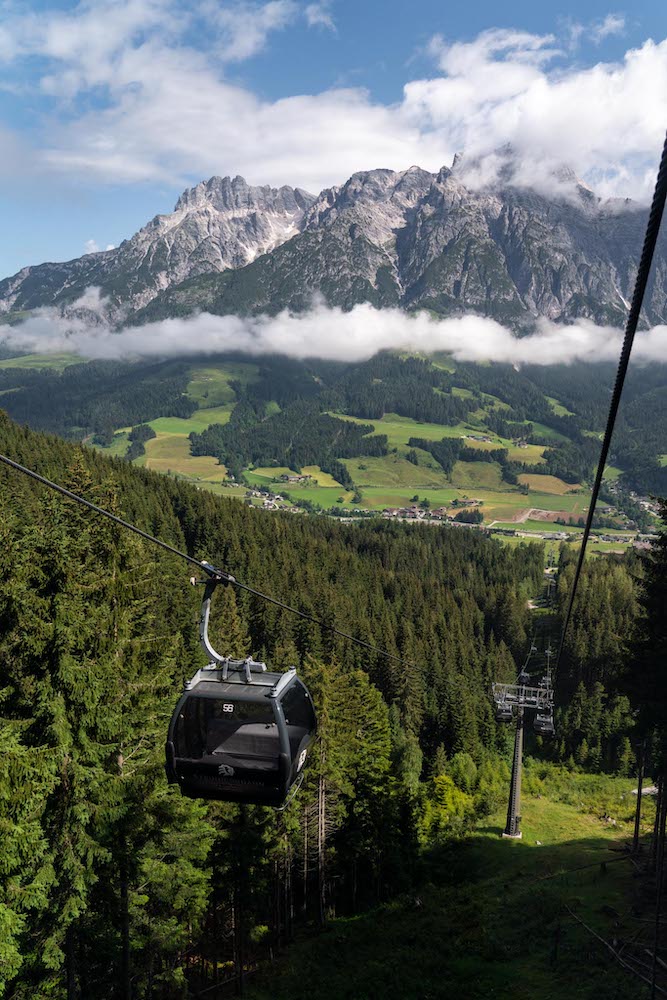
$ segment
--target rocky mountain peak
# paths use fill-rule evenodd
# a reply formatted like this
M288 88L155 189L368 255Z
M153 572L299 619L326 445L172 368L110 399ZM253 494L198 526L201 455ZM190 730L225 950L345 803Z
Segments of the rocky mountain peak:
M235 178L214 176L185 191L179 198L173 213L202 209L211 209L217 212L246 212L257 211L296 215L304 210L315 200L314 196L301 189L285 186L274 188L268 185L258 186L249 185L243 177L238 174Z
M414 165L400 171L382 168L354 173L344 184L325 189L316 198L299 188L250 185L242 176L211 177L183 192L173 213L160 215L115 250L85 256L63 264L40 264L0 282L0 313L52 305L68 310L90 287L97 287L120 322L135 313L153 317L196 310L254 312L308 308L315 294L346 308L357 302L428 309L443 315L473 310L521 327L539 315L568 321L580 315L615 324L624 314L636 267L632 253L645 217L629 202L604 203L567 168L545 173L541 187L525 184L527 168L509 146L484 159L460 154L435 174ZM658 257L646 316L661 322L667 307L667 254Z
M394 238L397 232L407 224L408 213L428 191L434 179L434 175L418 167L411 167L403 171L380 169L358 172L352 175L344 185L324 190L306 213L304 228L310 229L322 226L350 225L357 224L372 242L381 245Z

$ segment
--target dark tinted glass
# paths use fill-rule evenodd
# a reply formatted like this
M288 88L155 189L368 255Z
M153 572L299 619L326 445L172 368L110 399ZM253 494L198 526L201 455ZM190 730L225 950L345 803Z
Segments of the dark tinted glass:
M198 697L190 696L179 714L175 733L176 751L177 757L195 759L224 751L235 752L250 749L259 752L272 748L273 744L278 742L278 733L270 701L255 703Z
M309 696L301 681L296 680L288 689L281 700L282 707L288 729L291 756L293 761L298 752L302 740L315 726L315 717L313 707Z
M302 683L297 679L289 688L281 700L281 703L287 724L300 727L309 730L313 728L315 721L314 712L310 698Z

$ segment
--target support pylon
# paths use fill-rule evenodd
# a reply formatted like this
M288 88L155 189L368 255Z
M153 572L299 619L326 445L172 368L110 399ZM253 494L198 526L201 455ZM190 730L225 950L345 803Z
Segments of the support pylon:
M513 761L506 827L502 837L514 839L522 839L522 833L520 829L521 813L521 781L524 723L524 707L518 707Z

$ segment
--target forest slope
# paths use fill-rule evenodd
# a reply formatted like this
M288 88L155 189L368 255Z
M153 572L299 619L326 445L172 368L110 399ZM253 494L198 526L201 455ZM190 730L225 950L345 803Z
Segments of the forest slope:
M482 1000L487 997L527 1000L598 1000L602 997L631 1000L641 995L641 983L617 964L575 917L580 918L606 940L636 942L629 952L651 943L650 906L627 855L613 853L631 838L633 801L628 780L607 780L597 786L583 775L570 777L571 795L558 790L553 774L543 781L532 779L529 767L523 811L524 840L515 844L499 838L506 819L502 810L488 817L468 839L433 850L426 863L422 883L395 901L359 918L335 918L318 937L301 935L280 962L248 978L248 995L256 1000L380 1000L391 994L404 1000ZM646 804L642 830L648 834L654 815L653 803ZM605 821L601 815L608 810L613 815Z

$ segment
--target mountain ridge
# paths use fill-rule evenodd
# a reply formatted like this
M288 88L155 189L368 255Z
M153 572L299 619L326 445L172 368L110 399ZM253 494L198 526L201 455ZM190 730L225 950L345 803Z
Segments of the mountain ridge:
M0 283L0 315L54 305L64 312L91 286L99 287L114 322L142 321L202 311L247 314L308 309L315 296L346 309L360 302L431 311L444 316L469 311L491 316L520 330L541 316L563 322L583 317L619 327L624 322L643 234L646 210L628 201L603 201L565 167L554 180L554 196L512 184L518 166L510 153L503 151L503 187L471 187L468 179L480 165L461 156L435 174L414 165L400 172L382 168L354 173L344 184L328 188L314 196L296 187L249 186L242 177L213 177L184 191L171 214L157 216L119 247L59 264L48 263L26 268ZM662 236L642 318L647 325L665 321L667 314L667 240Z

